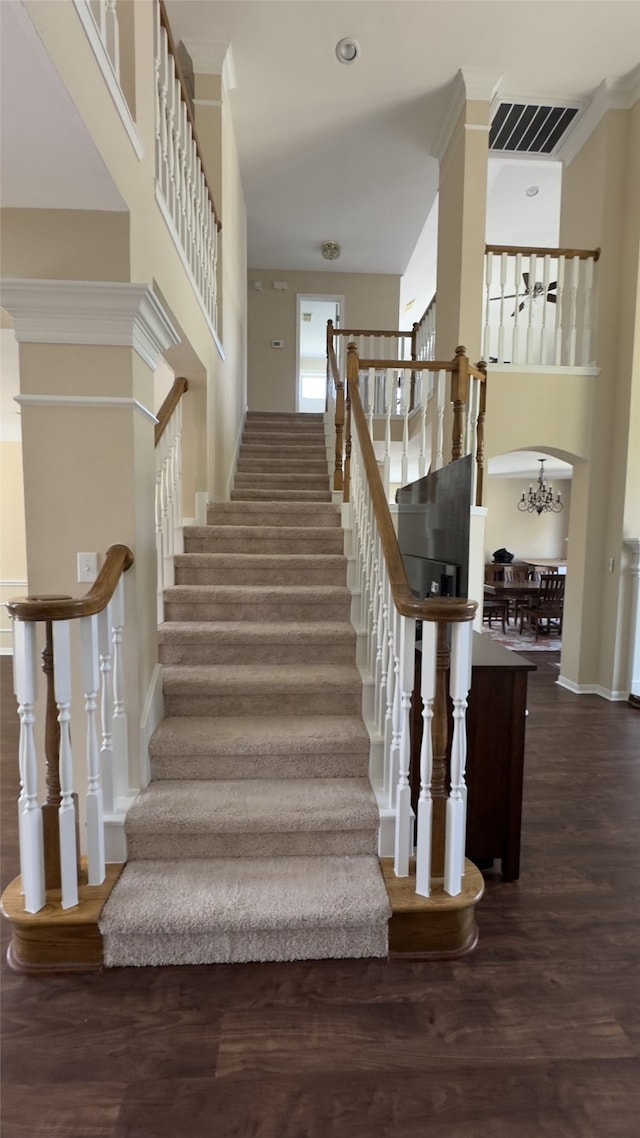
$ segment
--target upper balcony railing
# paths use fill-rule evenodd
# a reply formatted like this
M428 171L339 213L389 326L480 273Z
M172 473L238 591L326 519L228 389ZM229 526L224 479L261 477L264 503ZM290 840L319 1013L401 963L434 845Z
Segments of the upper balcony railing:
M212 331L218 335L217 266L220 222L211 190L207 180L192 109L180 68L164 5L161 0L155 0L156 34L156 198Z
M485 257L483 356L489 363L549 367L592 367L595 362L593 323L594 268L601 250L587 250L501 246L487 245Z

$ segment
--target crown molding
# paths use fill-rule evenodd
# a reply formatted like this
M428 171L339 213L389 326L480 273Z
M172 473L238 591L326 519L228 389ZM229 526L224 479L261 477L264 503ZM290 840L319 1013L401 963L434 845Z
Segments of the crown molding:
M182 40L182 42L191 59L195 74L208 75L218 75L222 77L224 91L228 92L237 88L236 76L231 45L217 42L196 40Z
M502 75L495 72L472 68L465 68L458 71L453 81L448 111L446 115L432 153L440 163L443 159L457 123L466 103L470 101L482 101L489 102L492 109L497 97Z
M88 396L29 394L14 396L14 401L21 406L38 406L72 408L107 409L130 409L140 413L155 424L158 420L155 414L151 410L134 398L128 397Z
M159 300L148 286L134 283L3 278L0 282L0 302L13 319L16 338L19 342L73 344L132 347L153 370L157 365L158 357L168 348L179 343L179 336Z
M555 156L568 166L583 147L606 113L613 110L630 110L640 98L640 63L629 74L619 81L603 80L571 129L564 143L559 147Z

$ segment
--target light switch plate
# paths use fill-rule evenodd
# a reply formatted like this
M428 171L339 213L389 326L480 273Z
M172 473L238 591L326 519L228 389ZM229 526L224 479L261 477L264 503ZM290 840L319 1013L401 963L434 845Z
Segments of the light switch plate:
M95 581L98 575L98 556L97 552L83 552L77 554L77 579L79 583L90 583Z

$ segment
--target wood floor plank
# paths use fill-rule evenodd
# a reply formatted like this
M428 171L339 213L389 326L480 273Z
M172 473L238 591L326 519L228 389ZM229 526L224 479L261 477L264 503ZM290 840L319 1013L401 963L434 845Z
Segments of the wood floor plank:
M553 684L558 674L548 653L538 653L530 680L524 791L522 872L519 882L503 883L497 870L485 871L485 894L477 910L480 940L471 956L448 962L327 961L184 968L125 969L80 976L28 977L11 972L2 961L3 1138L330 1138L595 1138L637 1138L640 1113L640 858L637 839L640 804L640 714L624 704L610 704L594 696L577 697ZM11 699L8 660L0 657L3 887L17 874L17 723ZM6 948L9 931L3 921L2 940Z

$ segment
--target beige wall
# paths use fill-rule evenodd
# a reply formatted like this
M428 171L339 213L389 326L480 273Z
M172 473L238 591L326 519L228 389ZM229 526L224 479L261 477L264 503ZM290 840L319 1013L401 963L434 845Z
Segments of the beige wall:
M47 278L51 279L121 281L129 279L129 215L123 212L17 209L0 209L0 239L3 276L27 278Z
M0 442L0 652L9 652L12 644L11 629L4 603L11 598L25 593L27 576L22 465L22 448L20 442Z
M249 344L248 367L248 405L251 410L296 411L296 326L298 294L344 296L342 327L368 329L397 329L400 277L393 275L354 274L331 272L300 272L266 269L248 269L248 316ZM273 281L284 282L287 286L285 292L273 289ZM272 349L271 342L278 339L284 341L283 349ZM253 287L256 280L263 284L259 292Z
M523 491L527 489L526 480L495 476L488 476L485 485L485 504L487 508L487 516L485 526L485 563L491 563L494 551L504 547L514 554L514 561L524 561L538 558L567 558L567 539L571 506L571 480L566 479L554 481L554 491L562 493L563 511L557 514L545 513L541 515L518 512L517 503Z

